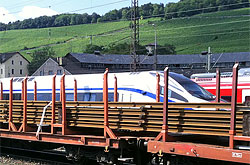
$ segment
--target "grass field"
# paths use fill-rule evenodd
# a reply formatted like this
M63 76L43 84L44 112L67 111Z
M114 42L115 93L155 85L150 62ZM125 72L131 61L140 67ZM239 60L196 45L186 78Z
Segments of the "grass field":
M230 52L243 52L250 51L250 8L202 14L187 18L182 18L167 20L162 20L158 18L145 19L140 21L140 44L145 45L154 42L155 29L157 33L157 43L163 45L167 43L172 44L176 47L177 54L196 54L207 49L210 46L213 53ZM55 51L57 56L63 56L70 52L75 52L82 53L86 46L86 45L90 43L90 37L92 34L92 44L107 46L114 44L125 42L130 42L129 36L131 35L131 30L128 28L130 21L122 21L120 22L116 22L80 25L52 28L17 30L13 30L2 32L0 32L0 52L8 52L19 51L31 61L29 54L35 50L47 45L52 46ZM152 22L156 25L154 29Z

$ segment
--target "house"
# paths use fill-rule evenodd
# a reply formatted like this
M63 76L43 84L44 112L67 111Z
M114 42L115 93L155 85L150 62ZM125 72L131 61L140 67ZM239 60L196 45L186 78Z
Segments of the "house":
M18 52L15 52L11 53L0 53L0 78L13 77L20 77L28 75L28 71L27 67L29 63L29 61L23 56Z
M52 75L56 74L58 75L62 75L64 72L66 75L70 75L71 73L66 70L63 66L60 66L60 64L59 59L62 59L60 58L58 58L58 60L50 58L44 62L32 75L33 76L39 76Z

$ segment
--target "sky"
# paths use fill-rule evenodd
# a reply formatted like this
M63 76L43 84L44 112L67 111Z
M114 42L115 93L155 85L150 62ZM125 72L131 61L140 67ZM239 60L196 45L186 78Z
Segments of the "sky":
M95 12L102 15L113 9L119 9L123 7L127 7L131 5L131 0L111 0L107 1L101 0L0 0L0 22L5 23L13 22L18 20L22 20L30 18L34 18L45 15L50 16L63 13L80 13L78 14L86 13L91 14ZM152 1L146 0L139 0L139 5L151 2L152 3L163 3L165 4L171 2L176 2L180 0L156 0Z

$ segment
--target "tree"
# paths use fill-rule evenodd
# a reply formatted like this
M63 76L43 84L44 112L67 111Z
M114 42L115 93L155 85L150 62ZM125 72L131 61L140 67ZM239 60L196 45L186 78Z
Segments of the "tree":
M153 15L156 16L160 14L159 8L158 4L154 4L153 7Z
M91 23L91 17L90 19L91 15L90 17L87 13L83 13L85 14L82 14L82 21L83 19L82 23L84 24Z
M86 48L82 51L85 53L93 54L95 51L102 51L105 49L103 48L105 47L96 45L88 44L90 45L86 45Z
M152 4L150 3L142 5L139 9L139 12L140 16L152 16L153 15L153 11L154 9Z
M105 53L112 54L130 54L130 45L127 43L122 43L118 44L113 44L108 47L109 48L105 50Z
M97 23L98 18L102 17L101 16L94 12L91 16L92 20L91 19L91 23Z
M71 16L69 15L60 15L55 19L54 24L54 25L58 27L61 26L66 26L70 25L71 20Z
M167 55L172 54L172 55L176 54L176 50L175 52L176 47L174 45L168 44L164 44L164 46L158 45L157 48L157 54L160 55Z
M175 13L179 10L178 9L177 3L171 3L167 4L167 5L165 9L165 18L168 19L174 18L177 17L177 13Z
M118 20L119 18L118 10L114 9L116 10L113 10L107 13L103 16L103 21L107 21Z
M123 20L127 20L130 19L130 14L129 10L125 9L123 9L122 12L122 18Z
M30 75L34 73L46 60L50 58L55 56L55 52L52 47L44 47L44 48L37 50L33 53L32 52L31 58L32 56L32 60L28 66L28 70Z
M7 25L3 23L0 22L0 31L5 31L7 27Z

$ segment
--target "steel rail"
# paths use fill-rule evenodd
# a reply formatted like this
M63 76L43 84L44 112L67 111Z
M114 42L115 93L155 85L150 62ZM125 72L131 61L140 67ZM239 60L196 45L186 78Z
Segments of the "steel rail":
M228 136L228 132L230 127L230 111L226 110L220 111L207 110L210 108L217 109L230 109L230 103L169 103L169 108L168 112L169 120L168 118L169 131L172 132L200 134L215 135ZM149 131L156 132L160 131L163 123L163 103L123 103L111 102L108 104L109 114L109 121L111 130L112 129L138 131ZM66 102L66 116L69 128L70 127L104 128L103 123L104 113L103 102L78 102ZM42 117L44 105L50 102L46 101L27 101L27 124L36 125L38 124ZM18 123L22 122L22 114L23 102L18 100L14 100L12 108L12 117L13 123ZM8 121L8 101L0 101L0 122L4 122ZM237 135L242 135L242 124L243 112L238 111L236 114L236 129ZM44 123L50 125L52 117L52 108L48 107L46 116L44 114ZM59 111L62 107L60 102L55 102L55 111L56 115L55 122L58 122L59 118L58 117ZM246 110L250 108L237 103L237 109L240 110ZM185 108L194 108L197 110L185 110Z

